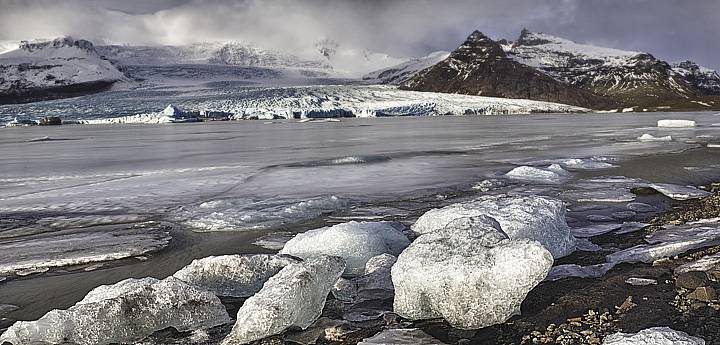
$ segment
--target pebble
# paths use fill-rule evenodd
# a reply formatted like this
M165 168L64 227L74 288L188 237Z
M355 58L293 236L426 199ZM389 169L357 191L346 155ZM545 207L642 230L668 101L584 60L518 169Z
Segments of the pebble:
M717 295L715 290L711 287L697 287L693 292L688 295L688 298L707 302L712 301L717 299Z
M676 278L675 285L682 288L693 290L699 287L708 285L709 280L704 272L696 271L692 271L679 274Z

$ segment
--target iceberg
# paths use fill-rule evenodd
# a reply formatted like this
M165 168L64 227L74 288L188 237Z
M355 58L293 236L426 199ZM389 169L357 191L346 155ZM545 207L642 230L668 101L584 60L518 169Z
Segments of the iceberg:
M299 262L294 258L285 256L264 254L254 255L235 255L213 256L195 260L190 264L175 273L173 277L189 284L201 287L214 293L218 296L241 297L250 297L259 291L267 280L289 264Z
M322 255L337 256L346 260L346 265L344 276L357 276L362 274L369 259L380 254L390 254L396 256L409 245L409 241L405 234L401 231L405 226L397 222L360 222L352 221L328 227L311 230L297 235L285 244L280 253L303 258L309 258Z
M497 196L484 196L472 201L453 204L439 209L432 209L421 216L412 227L413 231L419 234L424 234L445 228L449 223L459 218L485 215L496 219L499 223L503 232L512 239L520 239L525 238L538 241L542 244L557 258L568 255L575 250L575 241L565 220L565 206L561 201L546 197L533 195L521 196L495 195Z
M689 120L681 120L665 119L663 120L658 120L657 123L657 127L676 128L688 128L695 127L696 123L695 121Z
M298 263L289 264L268 280L260 291L248 299L238 311L237 320L228 336L222 341L222 345L245 344L274 335L279 334L290 328L306 329L315 322L321 314L328 294L333 285L340 277L345 267L342 259L338 257L320 256Z
M663 345L705 345L705 341L701 338L690 336L686 333L666 327L655 327L646 329L633 334L627 333L616 333L608 336L603 340L603 345L638 345L642 344Z
M218 298L210 292L184 283L171 277L163 280L153 278L135 279L128 279L113 285L101 286L91 291L83 300L66 310L52 310L36 321L18 321L0 337L0 343L7 342L14 345L31 344L59 344L70 343L82 345L92 345L118 343L130 343L141 339L157 331L170 327L182 332L200 329L205 329L225 324L231 321L224 307Z
M550 270L553 262L552 254L537 241L526 239L511 239L501 229L494 219L484 216L454 219L444 228L423 234L401 253L391 271L392 279L395 289L394 312L410 320L444 318L454 327L462 329L477 329L503 322L519 312L520 305L529 291L544 279Z

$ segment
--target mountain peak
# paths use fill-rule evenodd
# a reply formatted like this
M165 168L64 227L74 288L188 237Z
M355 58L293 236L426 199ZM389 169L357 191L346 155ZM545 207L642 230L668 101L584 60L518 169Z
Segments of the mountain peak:
M94 46L92 42L82 39L77 39L77 40L70 36L65 36L47 40L40 40L20 41L19 48L28 52L49 48L75 47L87 51L94 51Z
M475 60L480 60L499 59L506 58L505 52L499 44L478 30L474 30L468 37L465 42L456 49L451 55L451 57L457 60L468 62Z

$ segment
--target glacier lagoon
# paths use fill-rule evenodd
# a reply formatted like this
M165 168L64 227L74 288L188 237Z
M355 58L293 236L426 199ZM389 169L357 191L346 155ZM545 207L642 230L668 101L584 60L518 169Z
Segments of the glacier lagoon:
M128 278L167 277L196 258L226 254L268 253L277 251L253 244L261 237L281 233L294 233L351 220L399 220L409 224L429 209L495 193L537 194L560 198L570 207L566 218L572 229L623 221L611 215L631 209L628 203L642 203L656 211L667 209L671 199L660 194L636 195L630 191L660 183L696 186L719 180L718 150L706 144L720 141L720 128L712 125L718 118L710 113L640 113L636 114L544 114L501 116L464 116L342 119L338 122L301 122L294 120L210 122L195 124L51 126L0 129L0 149L4 156L0 172L0 245L4 253L0 263L0 302L21 307L5 315L11 320L35 320L51 309L70 307L95 287ZM660 119L693 119L698 125L693 128L656 128ZM545 174L530 174L519 179L505 175L517 167L533 167L522 170L553 172L553 179L544 179ZM670 142L646 142L635 139L644 133L674 138ZM30 245L48 250L27 256L25 248ZM97 240L111 231L117 241Z

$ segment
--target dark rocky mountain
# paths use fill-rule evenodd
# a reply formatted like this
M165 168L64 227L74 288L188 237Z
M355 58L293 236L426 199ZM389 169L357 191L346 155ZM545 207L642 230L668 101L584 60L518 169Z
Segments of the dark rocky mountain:
M564 39L540 33L533 33L523 29L519 38L509 48L508 55L517 61L536 68L559 81L600 95L612 97L626 103L640 102L642 103L696 97L702 94L695 86L673 70L669 64L646 53L598 47L577 43Z
M574 42L554 36L523 30L516 41L499 40L495 41L476 31L444 61L418 73L401 86L405 89L529 99L558 102L601 109L634 107L640 110L720 108L720 100L717 96L720 90L720 78L716 72L688 61L673 65L645 53L598 47Z
M705 94L710 95L720 95L720 76L716 71L700 66L696 63L691 61L683 61L672 65L674 71L684 77L689 82Z
M475 30L464 43L449 55L449 57L433 66L422 71L402 85L401 88L409 90L454 93L498 97L527 99L563 103L588 107L613 106L612 101L559 81L536 69L518 62L510 58L499 44L480 32Z

